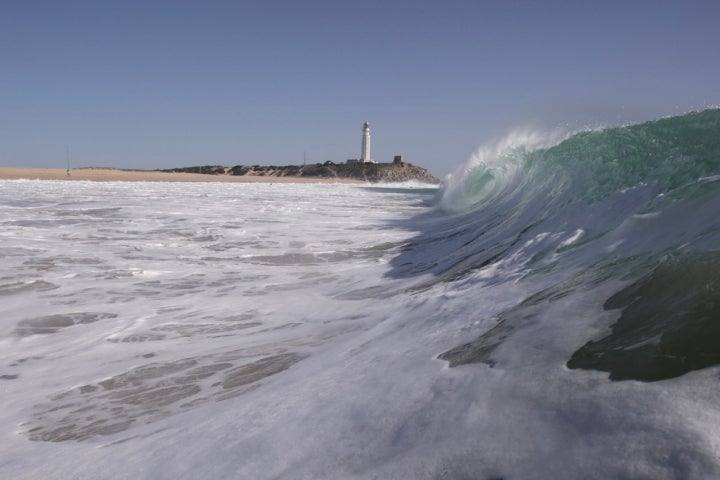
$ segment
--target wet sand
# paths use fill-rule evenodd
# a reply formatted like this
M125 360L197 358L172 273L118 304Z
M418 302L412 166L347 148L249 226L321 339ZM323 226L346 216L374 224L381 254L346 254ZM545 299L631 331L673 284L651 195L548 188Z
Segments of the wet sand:
M66 169L32 168L0 167L0 179L61 180L110 181L195 182L247 182L282 183L365 183L358 180L350 179L332 179L316 177L295 177L255 176L249 175L243 176L182 173L174 173L144 170L123 170L111 168L87 168L71 169L69 175Z

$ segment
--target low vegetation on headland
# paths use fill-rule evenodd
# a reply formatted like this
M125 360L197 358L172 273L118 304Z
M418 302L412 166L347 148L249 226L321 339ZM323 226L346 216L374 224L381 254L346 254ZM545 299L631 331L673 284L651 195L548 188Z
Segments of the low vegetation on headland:
M435 184L439 183L439 179L432 174L427 169L403 162L389 163L362 163L336 164L332 162L326 162L322 164L295 165L283 166L242 166L229 167L213 165L188 167L160 170L164 172L177 172L216 175L280 177L335 179L352 179L374 183L381 183L415 181Z

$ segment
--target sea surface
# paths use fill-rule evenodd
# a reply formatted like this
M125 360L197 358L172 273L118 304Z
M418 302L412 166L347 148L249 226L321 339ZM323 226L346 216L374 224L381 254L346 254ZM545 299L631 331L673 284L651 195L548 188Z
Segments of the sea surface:
M109 182L0 180L0 478L15 479L703 479L720 478L720 112L713 109L631 126L595 130L560 136L520 131L481 149L437 188L408 184L393 185Z

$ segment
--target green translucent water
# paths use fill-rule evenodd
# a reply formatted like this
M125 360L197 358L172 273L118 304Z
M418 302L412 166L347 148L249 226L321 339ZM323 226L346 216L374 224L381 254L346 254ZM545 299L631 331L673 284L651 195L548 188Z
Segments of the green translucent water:
M639 125L579 133L556 146L530 153L527 159L533 164L540 163L584 176L588 183L584 198L590 201L598 200L613 192L642 184L656 185L662 192L667 192L692 182L699 178L720 173L720 108L644 123Z

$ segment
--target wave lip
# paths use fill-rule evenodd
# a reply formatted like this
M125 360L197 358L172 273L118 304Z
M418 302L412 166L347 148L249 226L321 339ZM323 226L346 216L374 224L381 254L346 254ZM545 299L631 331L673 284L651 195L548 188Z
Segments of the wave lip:
M529 129L517 129L497 141L488 143L479 147L465 164L444 179L440 204L442 208L453 211L463 211L496 198L500 193L505 193L518 174L527 168L528 153L555 144L566 135L559 133L543 133Z

